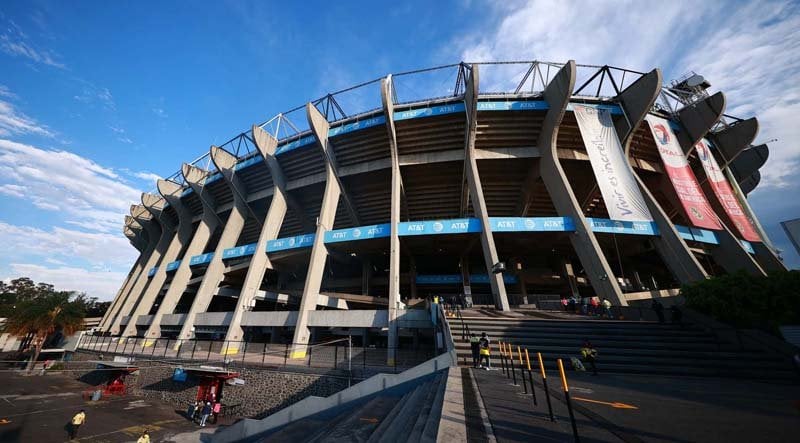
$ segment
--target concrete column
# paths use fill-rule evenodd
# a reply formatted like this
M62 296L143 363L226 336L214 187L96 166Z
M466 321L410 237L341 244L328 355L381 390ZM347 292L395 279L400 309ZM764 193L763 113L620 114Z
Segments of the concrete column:
M704 137L708 135L710 131L723 115L726 104L726 98L721 91L713 95L685 107L678 111L679 120L684 130L679 132L677 136L687 157L693 150L695 145ZM730 273L743 270L754 275L765 275L764 271L756 261L744 248L723 221L718 220L724 229L715 231L719 240L719 245L710 249L711 255L717 263ZM716 197L706 195L707 199Z
M181 260L180 264L173 277L169 287L145 335L145 347L151 346L154 340L160 338L161 334L160 322L163 315L172 313L184 292L191 277L190 258L196 255L202 254L211 236L219 224L219 220L215 214L209 214L204 211L197 228ZM181 197L184 188L176 183L160 179L157 184L160 193L170 205L191 220L193 215L183 203Z
M574 88L576 72L575 62L571 60L561 68L545 89L544 97L550 106L543 123L538 145L541 153L540 174L556 209L559 215L572 217L575 227L575 233L569 238L583 266L597 296L607 298L615 304L626 306L627 302L601 249L593 233L571 188L558 158L557 149L557 132Z
M223 278L225 266L222 258L224 249L235 247L244 225L247 210L244 206L244 202L234 197L233 206L225 224L211 262L208 265L202 280L178 337L185 340L192 338L197 313L205 312L210 303L213 296ZM203 208L203 217L210 216L215 216L218 206L212 195L204 189L204 181L209 174L208 172L184 163L181 171L186 181L192 189L200 198ZM176 344L176 350L180 347Z
M225 340L231 342L221 352L228 355L238 354L239 348L237 342L243 340L243 332L241 324L243 314L259 290L267 269L272 269L271 263L266 253L266 241L277 238L287 210L287 202L284 193L275 185L271 202L259 236L256 249L251 259L239 297L237 306L226 334ZM237 160L234 156L219 148L212 148L212 158L232 188L242 188L242 184L237 184L233 175L233 169ZM268 168L272 160L266 160L274 155L278 141L263 131L259 132L254 131L255 143L267 163Z
M391 75L381 81L381 99L388 133L392 171L391 175L390 228L389 286L388 315L388 345L387 364L393 367L395 360L395 350L398 346L397 309L401 300L400 289L400 242L398 232L398 227L400 220L402 177L399 165L399 161L395 123L393 118L394 106L391 90L393 86ZM415 282L412 282L412 298L415 294Z
M561 263L562 273L566 280L567 281L571 296L580 296L577 283L577 279L575 275L574 270L572 263L568 260L562 258Z
M475 155L475 142L477 122L477 102L479 91L479 72L478 65L472 65L471 72L466 84L466 90L464 99L467 119L467 129L465 135L465 161L464 166L472 204L476 217L481 221L482 227L480 235L486 269L496 309L504 311L510 310L502 273L493 274L492 269L499 260L494 241L476 160Z
M654 69L629 86L616 97L624 111L624 118L617 120L616 129L624 148L629 167L637 181L638 186L660 233L658 237L652 237L651 241L662 259L678 282L685 284L703 280L709 277L704 269L675 228L673 224L639 176L637 172L630 163L629 153L634 132L641 124L658 96L662 83L662 77L659 69Z
M362 295L370 295L371 284L370 286L373 270L371 260L365 258L362 262Z
M136 319L141 315L146 315L151 308L167 277L166 265L176 260L184 245L189 242L193 234L192 214L183 205L173 206L178 218L178 222L176 232L159 262L157 271L149 281L138 303L134 308L129 322L122 333L122 337L136 335ZM142 199L145 207L155 214L159 214L162 220L168 216L164 212L166 198L149 194L143 194Z
M151 242L149 237L143 227L130 216L125 215L125 230L136 233L138 238L140 254L121 286L117 294L98 325L99 331L106 331L109 323L124 301L124 299L133 283L139 275L144 265L155 246L155 239Z
M119 334L122 317L130 315L134 307L148 285L150 279L148 275L150 269L157 266L173 238L176 234L172 223L165 219L160 220L152 213L158 211L154 208L148 208L147 204L135 206L135 213L132 209L132 215L137 222L147 229L149 227L152 233L151 238L158 238L158 242L134 283L131 287L125 301L117 312L109 327L109 332L113 335ZM143 201L147 194L142 194ZM135 323L135 318L130 320Z
M314 242L312 248L311 255L294 333L291 358L302 358L306 356L310 332L308 325L308 312L315 310L328 253L327 249L324 243L324 233L333 228L336 212L341 191L340 185L331 163L326 161L326 184L321 206ZM309 125L325 156L327 157L329 124L313 104L307 103L306 108Z

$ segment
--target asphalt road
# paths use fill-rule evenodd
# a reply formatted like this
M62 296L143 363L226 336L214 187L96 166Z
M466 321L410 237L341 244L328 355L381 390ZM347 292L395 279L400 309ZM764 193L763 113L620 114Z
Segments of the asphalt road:
M128 396L105 399L97 402L83 401L81 393L88 387L67 375L55 374L29 376L3 371L0 375L0 442L58 442L67 440L66 425L74 414L81 409L86 409L86 423L80 427L77 442L134 442L146 428L150 430L151 441L161 441L173 434L196 429L195 425L186 420L180 413L165 405Z

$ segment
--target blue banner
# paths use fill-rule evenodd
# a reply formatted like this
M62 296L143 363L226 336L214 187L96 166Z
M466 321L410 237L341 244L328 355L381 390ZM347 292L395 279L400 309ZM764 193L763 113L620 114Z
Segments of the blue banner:
M177 260L169 263L166 266L166 272L169 272L174 271L178 269L181 263L181 260Z
M393 117L395 121L436 116L461 112L465 112L465 107L463 101L451 104L443 105L394 112Z
M477 111L501 111L520 110L524 111L533 110L545 110L549 109L549 104L543 100L538 100L534 101L482 101L477 103Z
M215 173L207 177L203 183L205 185L207 185L216 181L222 178L222 174L219 172L215 172Z
M379 125L385 124L386 120L384 115L379 115L374 117L350 123L329 129L328 133L328 137L332 137Z
M560 231L571 232L575 230L574 223L570 217L490 217L489 219L492 232L537 232Z
M586 218L593 232L613 233L658 236L659 232L655 222L647 221L635 221L635 222L595 218Z
M391 225L388 223L383 224L364 226L346 229L339 229L325 232L324 241L326 243L331 243L380 238L389 237Z
M211 252L199 255L191 257L190 262L190 266L195 266L203 264L210 263L214 256L214 252Z
M275 155L280 155L303 146L305 146L316 142L315 136L311 135L307 135L289 143L284 144L279 146L276 150Z
M600 109L605 109L609 110L612 115L622 115L622 110L619 105L613 104L602 104L580 103L575 103L583 106L590 107ZM566 109L569 111L574 111L573 103L568 104Z
M190 187L188 187L184 189L181 194L181 197L183 197L192 193L193 191L194 190Z
M417 275L415 280L417 284L456 284L461 285L462 281L462 278L460 274L443 274L441 275ZM489 284L489 278L488 274L470 274L469 279L471 284ZM513 284L518 282L516 275L509 275L503 274L503 280L505 284Z
M695 228L679 225L675 225L675 227L680 236L685 240L711 244L719 244L716 234L712 231L703 229Z
M259 153L255 153L253 156L237 163L234 167L234 170L240 170L264 161Z
M296 236L267 241L266 252L273 252L292 249L303 248L312 246L315 238L315 234L305 234Z
M158 267L152 267L148 272L147 276L150 277L154 276L158 269Z
M224 260L239 257L245 256L249 256L254 254L256 250L257 243L252 243L252 244L237 246L237 247L225 249L223 252L222 259Z
M751 243L745 240L740 240L741 243L744 249L750 254L755 255L755 251Z
M475 218L428 221L408 222L402 222L398 224L398 236L428 235L451 234L457 234L481 232L482 228L479 220Z
M689 240L693 242L694 238L689 227L680 225L675 225L675 229L684 240Z

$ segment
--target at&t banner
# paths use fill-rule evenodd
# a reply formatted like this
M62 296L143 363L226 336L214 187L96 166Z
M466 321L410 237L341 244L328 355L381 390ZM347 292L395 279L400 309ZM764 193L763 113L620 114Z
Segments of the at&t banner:
M591 165L611 220L628 221L628 222L653 220L631 170L627 165L623 150L615 130L609 109L592 107L580 105L573 105L574 114L588 153Z
M732 188L723 173L720 169L718 163L711 152L707 140L704 139L696 144L697 153L710 184L718 200L721 204L724 210L744 239L748 241L761 241L750 221L744 213L737 198L734 194Z
M717 230L722 230L721 226L709 203L705 197L689 165L676 137L667 120L653 115L647 115L646 120L650 128L664 166L688 218L692 225L696 227Z

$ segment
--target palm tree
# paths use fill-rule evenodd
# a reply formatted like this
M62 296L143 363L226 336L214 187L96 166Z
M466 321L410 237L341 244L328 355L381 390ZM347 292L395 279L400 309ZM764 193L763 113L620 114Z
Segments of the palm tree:
M15 310L7 320L5 326L5 332L21 337L25 337L32 333L34 352L28 364L27 370L31 370L38 358L47 337L57 331L61 331L65 336L70 335L82 329L85 312L81 304L70 300L75 293L63 291L49 291L41 293L33 299L25 301L17 305Z

